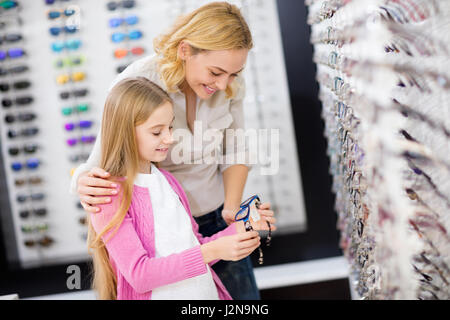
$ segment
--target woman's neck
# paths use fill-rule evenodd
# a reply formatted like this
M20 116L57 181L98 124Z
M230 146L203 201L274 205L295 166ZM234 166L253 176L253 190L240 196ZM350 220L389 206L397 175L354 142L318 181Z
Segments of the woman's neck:
M183 92L186 97L195 96L197 95L195 93L189 85L186 80L179 86L181 92Z

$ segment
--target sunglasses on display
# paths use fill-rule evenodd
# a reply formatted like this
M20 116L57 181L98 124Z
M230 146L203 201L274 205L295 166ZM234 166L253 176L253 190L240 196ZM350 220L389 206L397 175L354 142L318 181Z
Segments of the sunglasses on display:
M73 0L45 0L45 4L47 5L51 5L56 4L54 3L58 1L61 2L68 2Z
M70 98L71 97L82 97L86 96L89 92L88 89L76 89L78 90L68 91L64 91L60 93L60 97L61 99L66 100Z
M10 129L7 134L10 139L14 139L21 136L24 137L31 137L36 135L39 133L39 129L35 127L29 127L31 128L26 128L19 130Z
M1 36L0 39L0 44L1 46L4 42L7 43L12 43L17 42L23 39L21 34L6 34L8 35Z
M145 51L146 50L142 47L135 47L129 50L127 49L116 49L114 52L114 57L118 59L121 59L125 57L129 54L136 56L142 55Z
M70 122L65 124L64 127L66 131L72 131L77 128L84 129L91 128L93 123L92 121L86 120L82 120L77 123Z
M134 0L125 0L121 1L111 1L107 3L107 9L110 11L114 11L119 8L130 9L130 8L134 8L136 4Z
M80 138L71 138L66 140L66 142L68 146L72 147L78 144L78 143L87 144L91 144L95 142L96 137L91 135L92 136L83 136Z
M19 187L22 186L23 186L28 183L28 184L33 185L38 185L42 183L42 178L38 177L31 177L27 179L19 179L21 178L15 179L15 185Z
M53 238L52 238L48 236L45 236L37 240L31 239L24 240L24 245L27 247L34 247L38 245L42 247L49 247L54 242Z
M130 15L124 18L113 18L109 19L109 26L112 28L116 28L124 24L129 25L134 25L138 23L139 21L138 17L135 15Z
M28 225L22 225L21 228L22 233L26 234L39 233L45 232L48 231L48 224L46 223L36 223L38 224ZM34 240L28 240L24 243L27 247L34 246L36 243L36 241Z
M26 234L33 233L38 233L47 231L49 226L48 225L47 223L36 223L38 224L28 225L22 225L21 227L21 231Z
M82 44L81 40L75 39L69 39L71 40L61 41L57 41L52 43L51 45L51 49L55 52L60 52L64 50L64 49L69 50L76 50L80 48Z
M39 167L40 163L39 159L33 158L27 160L26 161L24 164L21 162L13 162L11 165L12 170L18 172L16 171L20 171L25 167L32 170L36 169Z
M87 75L83 72L75 72L71 74L64 74L57 76L56 80L57 84L62 85L67 83L70 81L75 82L79 82L84 80L86 76Z
M87 104L79 104L79 105L72 107L68 107L62 108L62 113L64 116L68 116L72 114L73 113L78 113L87 112L89 109L89 105Z
M2 99L2 106L5 108L10 108L13 104L20 106L28 105L32 103L34 99L30 96L23 96L21 97L17 97L17 98L13 100L8 98Z
M24 50L20 48L12 48L5 51L4 50L0 50L0 61L3 61L7 59L7 58L14 59L20 58L24 56L25 54Z
M142 32L138 30L133 30L127 33L120 32L116 32L111 35L111 39L114 43L118 43L122 42L126 40L137 40L141 38L142 36Z
M33 120L36 118L36 114L32 113L20 113L22 114L14 115L10 115L12 114L5 115L4 119L6 123L10 124L16 122L16 121L23 122L28 122Z
M74 25L69 25L71 26L57 27L53 27L49 28L49 33L53 36L58 36L62 33L73 34L77 32L78 31L78 27Z
M17 1L13 1L3 0L5 1L0 1L0 8L4 10L7 10L15 8L19 6L18 2Z
M58 10L53 10L49 11L47 15L49 19L53 20L56 19L63 17L63 16L68 17L72 16L73 15L77 12L75 9L71 8L66 8L68 9Z
M73 67L78 66L83 64L85 60L85 57L81 55L79 56L69 57L58 59L54 62L54 66L59 69L65 67Z
M89 154L76 154L74 155L70 155L69 157L69 161L73 163L81 162L85 162L89 158Z
M27 144L21 148L17 147L11 147L8 149L8 153L12 156L16 156L23 152L26 154L31 154L36 152L38 148L39 147L35 144Z
M39 208L39 209L28 210L24 210L20 211L19 216L24 219L26 219L30 217L31 215L35 215L39 217L42 217L47 215L47 209L43 208Z
M29 88L31 86L31 82L25 80L23 81L19 81L12 83L12 88L16 90L21 90ZM11 89L11 85L8 83L0 83L0 91L3 92L7 92Z
M29 70L28 66L22 65L18 65L20 66L15 66L8 68L4 68L0 67L0 76L5 76L9 75L20 74L25 72Z
M29 200L34 201L40 201L44 199L45 197L46 196L42 193L32 193L34 194L26 195L18 195L16 198L17 202L22 203L29 201Z

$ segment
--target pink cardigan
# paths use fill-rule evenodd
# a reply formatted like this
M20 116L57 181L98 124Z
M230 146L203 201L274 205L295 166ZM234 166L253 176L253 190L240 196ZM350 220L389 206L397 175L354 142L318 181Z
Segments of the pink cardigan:
M187 250L164 257L155 258L155 242L153 212L148 189L134 185L131 205L122 223L115 234L110 238L110 234L116 229L111 230L103 236L110 257L110 261L117 278L117 300L151 300L152 289L206 273L207 269L199 245ZM165 170L159 169L164 175L174 190L179 196L181 201L190 217L194 233L201 244L207 243L220 237L235 234L237 230L233 224L210 237L203 237L198 231L198 226L191 214L187 198L181 186L175 178ZM112 203L101 205L101 213L90 214L93 227L97 233L101 232L114 215L119 206L119 196L113 198ZM218 291L219 298L223 300L231 300L231 297L215 272L211 269L212 276ZM219 260L209 263L210 266Z

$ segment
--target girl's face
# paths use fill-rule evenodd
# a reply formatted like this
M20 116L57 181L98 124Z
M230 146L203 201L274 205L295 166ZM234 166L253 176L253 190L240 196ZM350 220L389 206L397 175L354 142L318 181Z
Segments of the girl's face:
M174 141L172 137L172 126L174 118L173 107L170 102L165 102L153 111L149 118L143 123L135 127L135 129L139 155L140 159L140 172L145 173L149 173L150 165L149 161L156 162L162 162L167 156L169 147Z
M193 55L189 54L189 45L186 43L181 43L179 53L181 58L185 60L186 82L200 99L208 99L218 90L225 90L230 83L236 78L239 72L241 72L245 65L248 54L248 49L206 51Z

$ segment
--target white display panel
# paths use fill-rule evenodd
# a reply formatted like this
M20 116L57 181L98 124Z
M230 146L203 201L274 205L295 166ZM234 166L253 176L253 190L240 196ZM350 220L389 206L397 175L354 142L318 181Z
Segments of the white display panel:
M16 47L25 49L26 55L20 58L8 58L0 62L0 67L7 68L19 65L27 65L29 70L21 74L1 76L0 82L12 84L16 81L26 79L32 83L29 89L0 92L2 99L13 99L22 95L34 97L32 103L22 107L15 105L1 109L1 142L11 213L2 208L2 215L11 214L19 260L23 267L74 261L87 258L86 227L78 221L85 216L85 212L77 206L78 198L69 193L71 171L89 155L93 143L80 143L81 136L88 140L97 134L107 90L117 73L116 68L153 52L152 39L169 27L177 15L194 9L209 1L174 1L146 0L136 1L133 8L120 8L108 12L107 5L110 1L90 1L86 0L58 1L48 6L45 1L27 0L20 2L20 10L12 9L1 13L1 21L19 16L23 24L9 24L0 30L1 34L21 33L23 40L10 44L3 42L1 50ZM261 175L260 165L256 165L249 174L244 197L259 193L262 200L271 202L278 219L278 234L303 231L306 226L306 217L296 147L295 136L285 69L276 0L264 1L229 1L242 8L253 34L255 46L249 56L245 73L247 92L244 108L247 128L278 129L280 145L279 158L279 172L273 175ZM140 39L115 43L110 39L113 32L127 32L138 29L143 33ZM13 146L23 147L28 141L40 146L34 154L13 156L9 155L9 148ZM135 15L140 19L135 25L111 28L108 23L111 18L124 17ZM20 129L38 126L39 132L33 137L8 138L8 129ZM5 115L17 115L28 111L36 114L36 119L29 122L4 123ZM30 158L38 158L40 167L32 170L24 168L19 171L12 170L11 165L15 162L23 163ZM115 58L114 51L120 48L131 49L137 47L143 48L145 52L140 56L129 54L123 59ZM51 36L48 28L69 26L75 24L80 27L74 34L62 33L58 36ZM81 40L78 50L62 49L59 53L52 49L56 41L70 41L66 45L74 45L73 40ZM76 58L83 56L82 65L55 67L55 61L61 58ZM70 77L77 72L84 72L84 81L68 81L64 84L57 84L58 77L65 74ZM25 240L38 240L47 234L53 241L49 246L42 246L36 243L31 247L24 245ZM67 131L64 126L69 123L79 124L80 120L93 122L90 128ZM61 92L88 89L86 96L66 99L60 97ZM18 203L17 196L44 193L45 199ZM39 176L43 182L38 185L25 184L21 186L15 185L17 179L26 179ZM47 224L45 231L23 233L22 228ZM62 12L62 17L52 20L48 18L49 10ZM84 112L74 112L74 107L88 105L90 110ZM46 216L36 216L35 209L46 208ZM75 14L65 18L63 11L68 8L75 10ZM20 211L29 210L28 218L21 218ZM75 145L69 147L68 139L79 139ZM81 155L79 161L72 162L68 158Z

